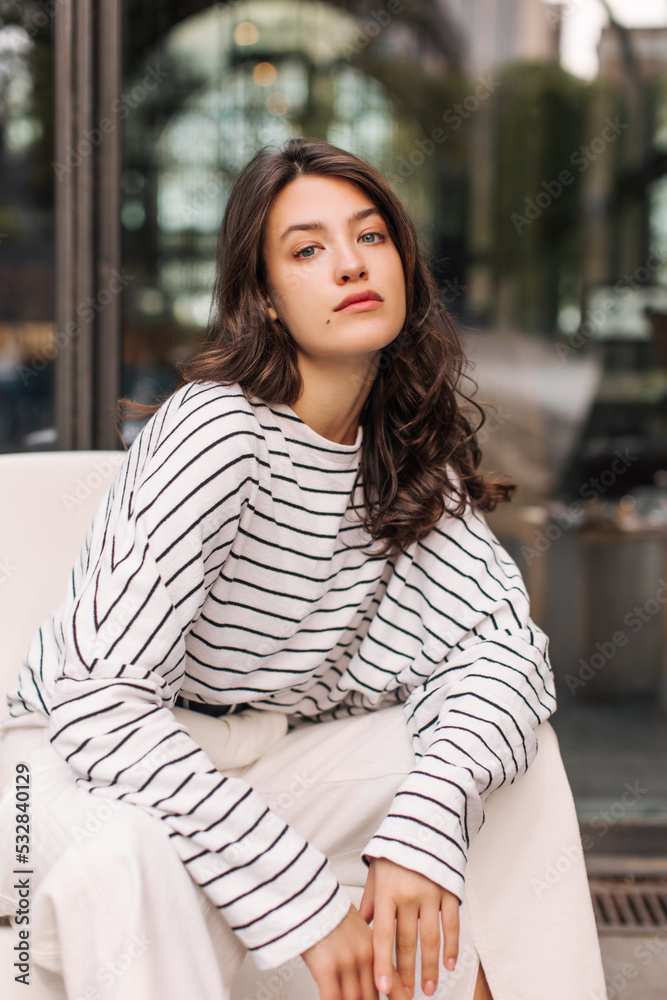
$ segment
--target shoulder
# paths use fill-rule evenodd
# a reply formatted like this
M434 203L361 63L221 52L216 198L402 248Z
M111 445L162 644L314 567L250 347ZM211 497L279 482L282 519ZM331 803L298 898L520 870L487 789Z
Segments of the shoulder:
M519 568L489 525L481 507L471 499L460 476L450 467L450 480L452 487L445 498L445 509L440 519L418 547L421 556L426 552L426 558L436 556L440 564L446 562L451 570L469 578L478 588L489 576L499 584L503 581L524 594L525 588Z
M199 383L188 383L175 391L165 402L155 416L162 414L164 420L160 423L170 427L187 425L193 429L216 425L224 422L228 427L251 432L259 430L259 425L254 412L254 408L238 383L212 381Z
M208 450L232 451L237 454L256 455L264 438L263 428L257 419L254 408L238 383L206 382L202 383L188 383L175 391L162 405L142 431L142 449L148 455L159 456L162 462L169 456L178 454L180 462Z
M211 503L219 495L235 494L240 501L260 478L261 456L265 447L263 430L240 386L234 383L207 382L186 384L175 391L152 416L133 443L127 456L125 470L118 479L129 507L144 513L185 504L199 506Z
M498 542L490 528L482 511L469 494L461 476L451 464L447 466L449 485L443 498L444 508L442 515L418 548L434 549L451 553L459 561L470 558L475 562L481 561L486 562L489 557L495 560L497 553Z

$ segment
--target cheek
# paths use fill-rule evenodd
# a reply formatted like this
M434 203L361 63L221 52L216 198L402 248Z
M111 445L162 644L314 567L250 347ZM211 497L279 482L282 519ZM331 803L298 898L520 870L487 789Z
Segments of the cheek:
M394 273L393 280L393 286L396 290L396 296L401 308L405 310L406 306L406 292L404 272L401 264Z
M398 295L402 295L405 299L405 276L402 262L399 254L396 252L391 262L390 268L392 285L396 290Z
M298 271L290 268L275 276L277 280L274 289L276 297L283 311L292 313L306 309L314 302L314 293L310 286L313 282L313 277L303 271Z
M295 297L294 279L289 274L282 274L274 272L269 281L269 293L272 303L279 314L284 317L292 311L292 304Z

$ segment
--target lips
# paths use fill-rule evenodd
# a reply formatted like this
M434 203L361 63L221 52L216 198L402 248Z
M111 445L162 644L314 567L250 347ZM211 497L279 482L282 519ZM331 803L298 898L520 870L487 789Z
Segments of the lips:
M383 300L379 294L373 290L365 290L362 292L354 293L348 296L344 299L335 307L334 311L339 311L353 304L366 301L377 301L382 302Z

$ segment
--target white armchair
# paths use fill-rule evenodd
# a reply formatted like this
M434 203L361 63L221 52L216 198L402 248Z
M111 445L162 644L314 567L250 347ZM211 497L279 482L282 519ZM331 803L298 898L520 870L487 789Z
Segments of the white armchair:
M0 455L0 636L0 716L6 713L5 695L14 685L21 660L37 627L62 602L71 568L96 509L114 479L123 458L122 452L83 451ZM259 972L248 955L231 989L231 1000L285 1000L285 984L289 983L289 995L296 1000L318 1000L318 990L304 963L296 960L279 969ZM25 988L14 980L16 955L13 949L18 940L16 928L4 922L0 927L0 979L3 1000L16 1000L25 996ZM30 1000L53 1000L57 996L43 984L33 965L30 978ZM345 887L357 906L361 897L361 888Z
M81 451L0 455L0 634L3 638L0 648L0 715L6 715L6 694L15 684L18 668L34 632L41 622L63 600L69 572L97 506L112 482L123 456L116 452L85 452ZM4 924L0 929L0 978L4 1000L25 996L25 988L14 980L16 929ZM53 1000L54 994L41 983L33 967L30 978L31 1000Z

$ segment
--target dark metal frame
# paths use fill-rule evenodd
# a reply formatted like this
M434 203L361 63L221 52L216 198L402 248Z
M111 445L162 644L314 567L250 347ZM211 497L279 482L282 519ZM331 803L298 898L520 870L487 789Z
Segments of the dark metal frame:
M55 399L58 449L114 448L120 445L113 420L120 387L121 339L121 294L102 295L121 265L119 193L121 138L118 116L113 114L113 103L119 97L121 82L121 0L107 0L95 5L92 0L73 0L55 9L55 101L56 107L55 160L64 167L55 183L56 260L55 264L57 345ZM98 126L103 119L109 119L115 126L104 133Z

